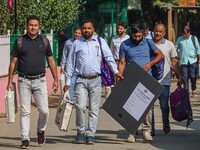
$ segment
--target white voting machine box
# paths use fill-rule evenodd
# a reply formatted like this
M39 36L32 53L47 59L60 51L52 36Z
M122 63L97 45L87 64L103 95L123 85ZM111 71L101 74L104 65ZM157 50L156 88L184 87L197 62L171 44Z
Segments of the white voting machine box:
M5 99L6 113L6 117L7 123L11 123L15 122L15 101L14 103L15 99L14 91L9 90L9 91L6 92Z
M130 133L133 135L143 121L145 117L157 99L160 95L164 88L163 86L158 83L155 79L146 72L138 65L133 61L127 66L127 67L124 73L124 79L118 82L116 86L112 90L111 94L103 105L103 109L110 115L121 125Z

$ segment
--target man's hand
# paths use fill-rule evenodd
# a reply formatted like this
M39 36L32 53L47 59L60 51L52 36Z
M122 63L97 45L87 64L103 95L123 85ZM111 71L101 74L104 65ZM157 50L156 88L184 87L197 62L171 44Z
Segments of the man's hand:
M68 91L70 86L69 85L65 85L63 89L64 92Z
M7 88L6 86L7 91L11 90L12 88L12 83L8 83Z
M183 83L182 77L180 77L182 76L178 77L177 86L181 86Z
M64 74L64 69L63 70L61 67L60 74Z
M53 91L56 93L58 90L58 81L56 80L54 80L52 87Z
M123 74L118 73L115 75L118 82L120 79L124 79L125 78L121 75Z
M151 68L152 67L151 63L148 63L144 65L144 69L147 73Z

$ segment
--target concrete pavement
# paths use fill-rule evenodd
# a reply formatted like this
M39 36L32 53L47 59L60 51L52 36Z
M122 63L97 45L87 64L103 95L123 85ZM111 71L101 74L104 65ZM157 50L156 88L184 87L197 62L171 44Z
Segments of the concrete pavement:
M56 110L55 106L57 101L59 97L55 95L49 98L50 102L50 115L49 122L47 127L46 134L47 139L46 144L42 146L38 146L37 141L36 126L38 115L37 108L32 105L31 118L31 125L30 134L31 140L30 145L30 149L59 150L65 150L69 149L78 150L86 150L90 149L101 150L113 150L111 149L120 150L189 150L200 150L200 94L196 97L191 97L191 101L193 110L194 120L187 130L185 126L186 122L185 121L181 122L175 122L170 116L171 126L171 132L166 135L162 132L162 127L161 114L158 101L155 103L156 135L152 143L143 143L142 139L142 135L139 130L139 136L136 143L126 143L125 141L128 135L128 133L113 119L102 109L100 109L100 113L96 136L96 141L95 145L75 144L74 141L76 135L75 120L75 111L73 114L69 128L69 132L63 132L59 131L54 122ZM6 124L6 118L0 118L0 150L9 150L18 148L21 143L20 132L19 111L16 115L16 122L11 124ZM172 82L171 92L176 88L176 83ZM102 96L101 106L105 100L104 96ZM200 86L197 91L200 92ZM197 86L200 84L199 80Z

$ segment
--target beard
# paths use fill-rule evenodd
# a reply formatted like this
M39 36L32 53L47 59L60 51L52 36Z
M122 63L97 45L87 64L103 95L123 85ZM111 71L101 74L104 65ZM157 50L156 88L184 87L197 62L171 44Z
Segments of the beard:
M89 34L91 33L83 33L82 35L85 39L89 39L93 34L94 33Z
M135 44L137 45L141 43L142 39L138 40L134 40L132 39Z

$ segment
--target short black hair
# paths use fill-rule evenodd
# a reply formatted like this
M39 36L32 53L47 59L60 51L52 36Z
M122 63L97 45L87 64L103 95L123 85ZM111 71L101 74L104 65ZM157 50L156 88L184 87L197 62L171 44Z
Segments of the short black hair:
M128 26L126 22L122 21L118 23L118 26L121 26L125 28L126 30Z
M131 27L131 32L132 34L136 34L138 32L143 32L143 29L142 24L138 23L139 24L133 24Z
M81 30L81 27L78 26L74 28L74 31L79 30Z
M40 20L38 16L34 15L30 15L29 17L28 15L27 21L27 25L29 21L32 20L38 20L39 23L40 21Z
M144 23L143 24L143 30L144 30L148 29L149 31L149 26L146 22Z
M92 23L93 27L95 27L95 23L93 19L85 19L81 22L81 26L80 24L81 28L84 23L88 23L88 22Z
M185 25L182 31L182 33L189 33L190 32L190 28L187 24L186 27Z

